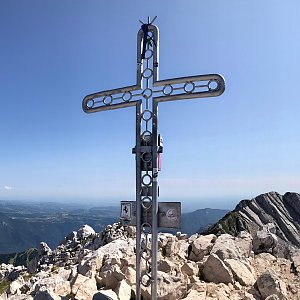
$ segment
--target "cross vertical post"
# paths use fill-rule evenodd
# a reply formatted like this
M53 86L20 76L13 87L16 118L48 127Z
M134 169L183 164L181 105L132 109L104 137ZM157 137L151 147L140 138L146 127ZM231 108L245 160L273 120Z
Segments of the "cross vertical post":
M195 98L214 97L221 95L225 89L225 82L222 76L218 74L210 74L175 78L162 80L158 80L158 64L159 35L158 28L153 23L156 17L151 22L149 17L147 23L143 23L137 37L137 80L135 85L99 92L88 95L83 99L82 106L84 112L90 113L136 106L136 144L132 151L136 156L136 203L126 203L123 216L121 211L121 217L126 225L136 225L136 299L141 300L142 285L146 289L151 286L151 300L157 300L157 263L158 241L158 227L178 228L180 226L169 223L175 217L171 216L167 222L163 222L159 213L158 193L158 156L162 151L162 146L158 138L158 104L162 102ZM174 209L169 209L168 212L174 213ZM175 216L178 225L179 216Z

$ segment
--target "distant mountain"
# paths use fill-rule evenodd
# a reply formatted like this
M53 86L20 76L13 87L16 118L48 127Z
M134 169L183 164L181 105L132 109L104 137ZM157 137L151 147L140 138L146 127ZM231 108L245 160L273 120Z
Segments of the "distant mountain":
M35 248L31 248L27 250L19 253L4 254L0 254L0 264L4 263L6 264L10 264L16 266L21 266L19 265L27 266L28 264L33 258L38 257L38 250Z
M88 224L100 232L105 226L114 222L118 219L118 212L115 207L113 208L110 207L96 210L79 208L72 206L68 208L60 208L60 204L49 203L47 208L47 204L31 203L26 205L22 203L10 205L3 205L2 201L0 217L0 254L15 253L21 252L33 247L38 247L41 241L47 242L50 247L55 247L69 232L78 228L84 224Z
M30 202L30 203L14 201L0 201L0 254L9 254L8 258L16 256L15 254L26 250L33 247L38 247L40 242L44 241L52 248L56 247L61 240L71 231L75 230L85 224L92 226L98 232L102 230L105 226L119 221L119 207L112 206L104 207L94 207L88 208L78 204L69 204L50 202ZM227 210L210 209L206 208L197 210L189 213L183 213L181 219L181 231L190 235L206 228L210 225L215 223L226 214ZM175 232L179 230L165 230L163 231Z
M199 209L195 211L187 213L183 213L181 217L181 231L182 233L186 233L190 235L200 231L202 231L206 229L221 219L228 211L229 210L214 209L206 208L204 209Z
M284 243L290 243L295 246L300 247L300 194L288 192L286 194L282 195L276 192L269 192L258 196L251 200L243 200L237 205L235 209L227 214L218 222L202 233L207 234L213 233L218 235L224 233L228 233L232 235L237 236L240 231L248 231L253 236L266 224L271 223L274 225L276 232L276 236Z

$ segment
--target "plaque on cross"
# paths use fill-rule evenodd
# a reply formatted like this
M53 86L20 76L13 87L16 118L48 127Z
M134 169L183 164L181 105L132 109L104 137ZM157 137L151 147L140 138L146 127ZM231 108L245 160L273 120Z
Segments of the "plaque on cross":
M212 74L191 76L159 80L158 73L159 59L158 55L159 43L159 34L157 26L153 25L154 18L151 22L149 17L148 22L142 25L137 36L137 65L136 84L124 87L89 94L83 99L82 106L84 112L91 113L134 106L136 110L136 144L132 152L136 155L136 200L135 204L136 240L136 299L141 300L141 285L147 287L151 286L151 300L157 299L157 256L158 244L157 240L158 214L158 184L159 156L162 151L162 144L158 134L158 104L162 102L198 98L215 97L221 95L225 89L225 82L222 76L218 74ZM167 204L161 206L165 209L163 213L167 221L160 221L167 226L171 222L179 220L177 205L171 208ZM132 208L130 202L121 204L121 218L131 220ZM141 264L142 258L146 266L146 271L142 273Z

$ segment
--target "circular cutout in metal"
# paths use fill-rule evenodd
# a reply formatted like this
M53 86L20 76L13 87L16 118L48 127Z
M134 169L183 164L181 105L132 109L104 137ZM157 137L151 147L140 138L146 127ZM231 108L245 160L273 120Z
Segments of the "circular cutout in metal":
M143 223L141 227L144 234L150 234L151 232L152 227L151 226L149 223Z
M142 135L142 140L146 143L150 143L151 141L152 134L151 133L149 130L145 130L142 134L141 137Z
M152 200L147 196L143 198L141 202L142 202L143 209L144 208L147 210L151 208L152 204Z
M147 49L149 50L146 50L145 54L145 58L148 59L150 59L153 55L153 51L151 49Z
M166 95L171 95L173 91L173 89L172 85L168 84L164 86L163 90L163 94Z
M146 97L146 99L151 97L152 95L152 90L148 88L144 89L146 90L143 90L142 94L145 99Z
M144 274L143 276L142 274L141 283L142 285L146 287L149 287L151 284L151 276L148 274Z
M142 176L142 182L145 186L149 186L152 182L152 177L148 174L146 174Z
M214 80L210 80L208 83L208 86L209 90L214 90L218 89L218 81Z
M106 105L110 105L113 101L113 100L112 96L108 95L110 96L105 96L103 100L103 103Z
M152 76L153 72L150 68L146 68L143 72L143 75L142 76L147 79L148 78L150 78Z
M86 106L89 108L92 108L94 105L94 101L95 100L91 99L86 102Z
M149 121L152 117L153 114L152 113L150 110L147 109L143 111L142 115L142 119L145 121Z
M151 162L152 158L152 154L149 152L143 152L141 157L143 161L144 162L146 163Z
M132 93L129 91L127 91L123 93L122 98L123 101L126 102L130 101L132 98Z
M184 85L184 91L187 93L191 93L193 92L195 88L195 84L192 82L186 82Z

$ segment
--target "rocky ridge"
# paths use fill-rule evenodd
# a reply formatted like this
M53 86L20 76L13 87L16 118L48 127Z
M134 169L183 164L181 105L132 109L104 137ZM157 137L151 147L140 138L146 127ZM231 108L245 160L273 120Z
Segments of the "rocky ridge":
M236 236L243 231L249 232L253 238L257 237L257 232L265 228L265 234L272 233L277 245L276 251L278 255L285 257L289 254L291 247L300 247L300 194L288 192L282 195L276 192L269 192L258 196L251 200L242 200L233 211L227 214L218 222L203 233L204 234L214 234L218 235L226 233ZM269 245L272 241L268 241Z
M163 300L171 299L202 300L226 299L237 300L269 300L280 299L293 300L300 299L300 249L296 248L291 249L290 259L279 257L270 250L277 243L264 233L272 235L272 224L268 224L256 232L276 243L266 250L264 238L255 240L247 231L242 231L235 237L228 234L193 235L189 237L184 234L179 233L175 235L163 233L159 235L158 270L158 299ZM38 258L30 262L27 268L4 264L0 265L0 299L37 300L49 299L53 300L64 299L92 300L103 299L126 300L134 299L135 283L135 228L122 226L118 223L106 227L102 232L97 233L90 227L86 225L65 237L58 247L52 250L45 243L41 243ZM150 299L150 289L143 286L142 291L143 299ZM256 248L261 249L257 253ZM146 266L142 265L143 271Z

